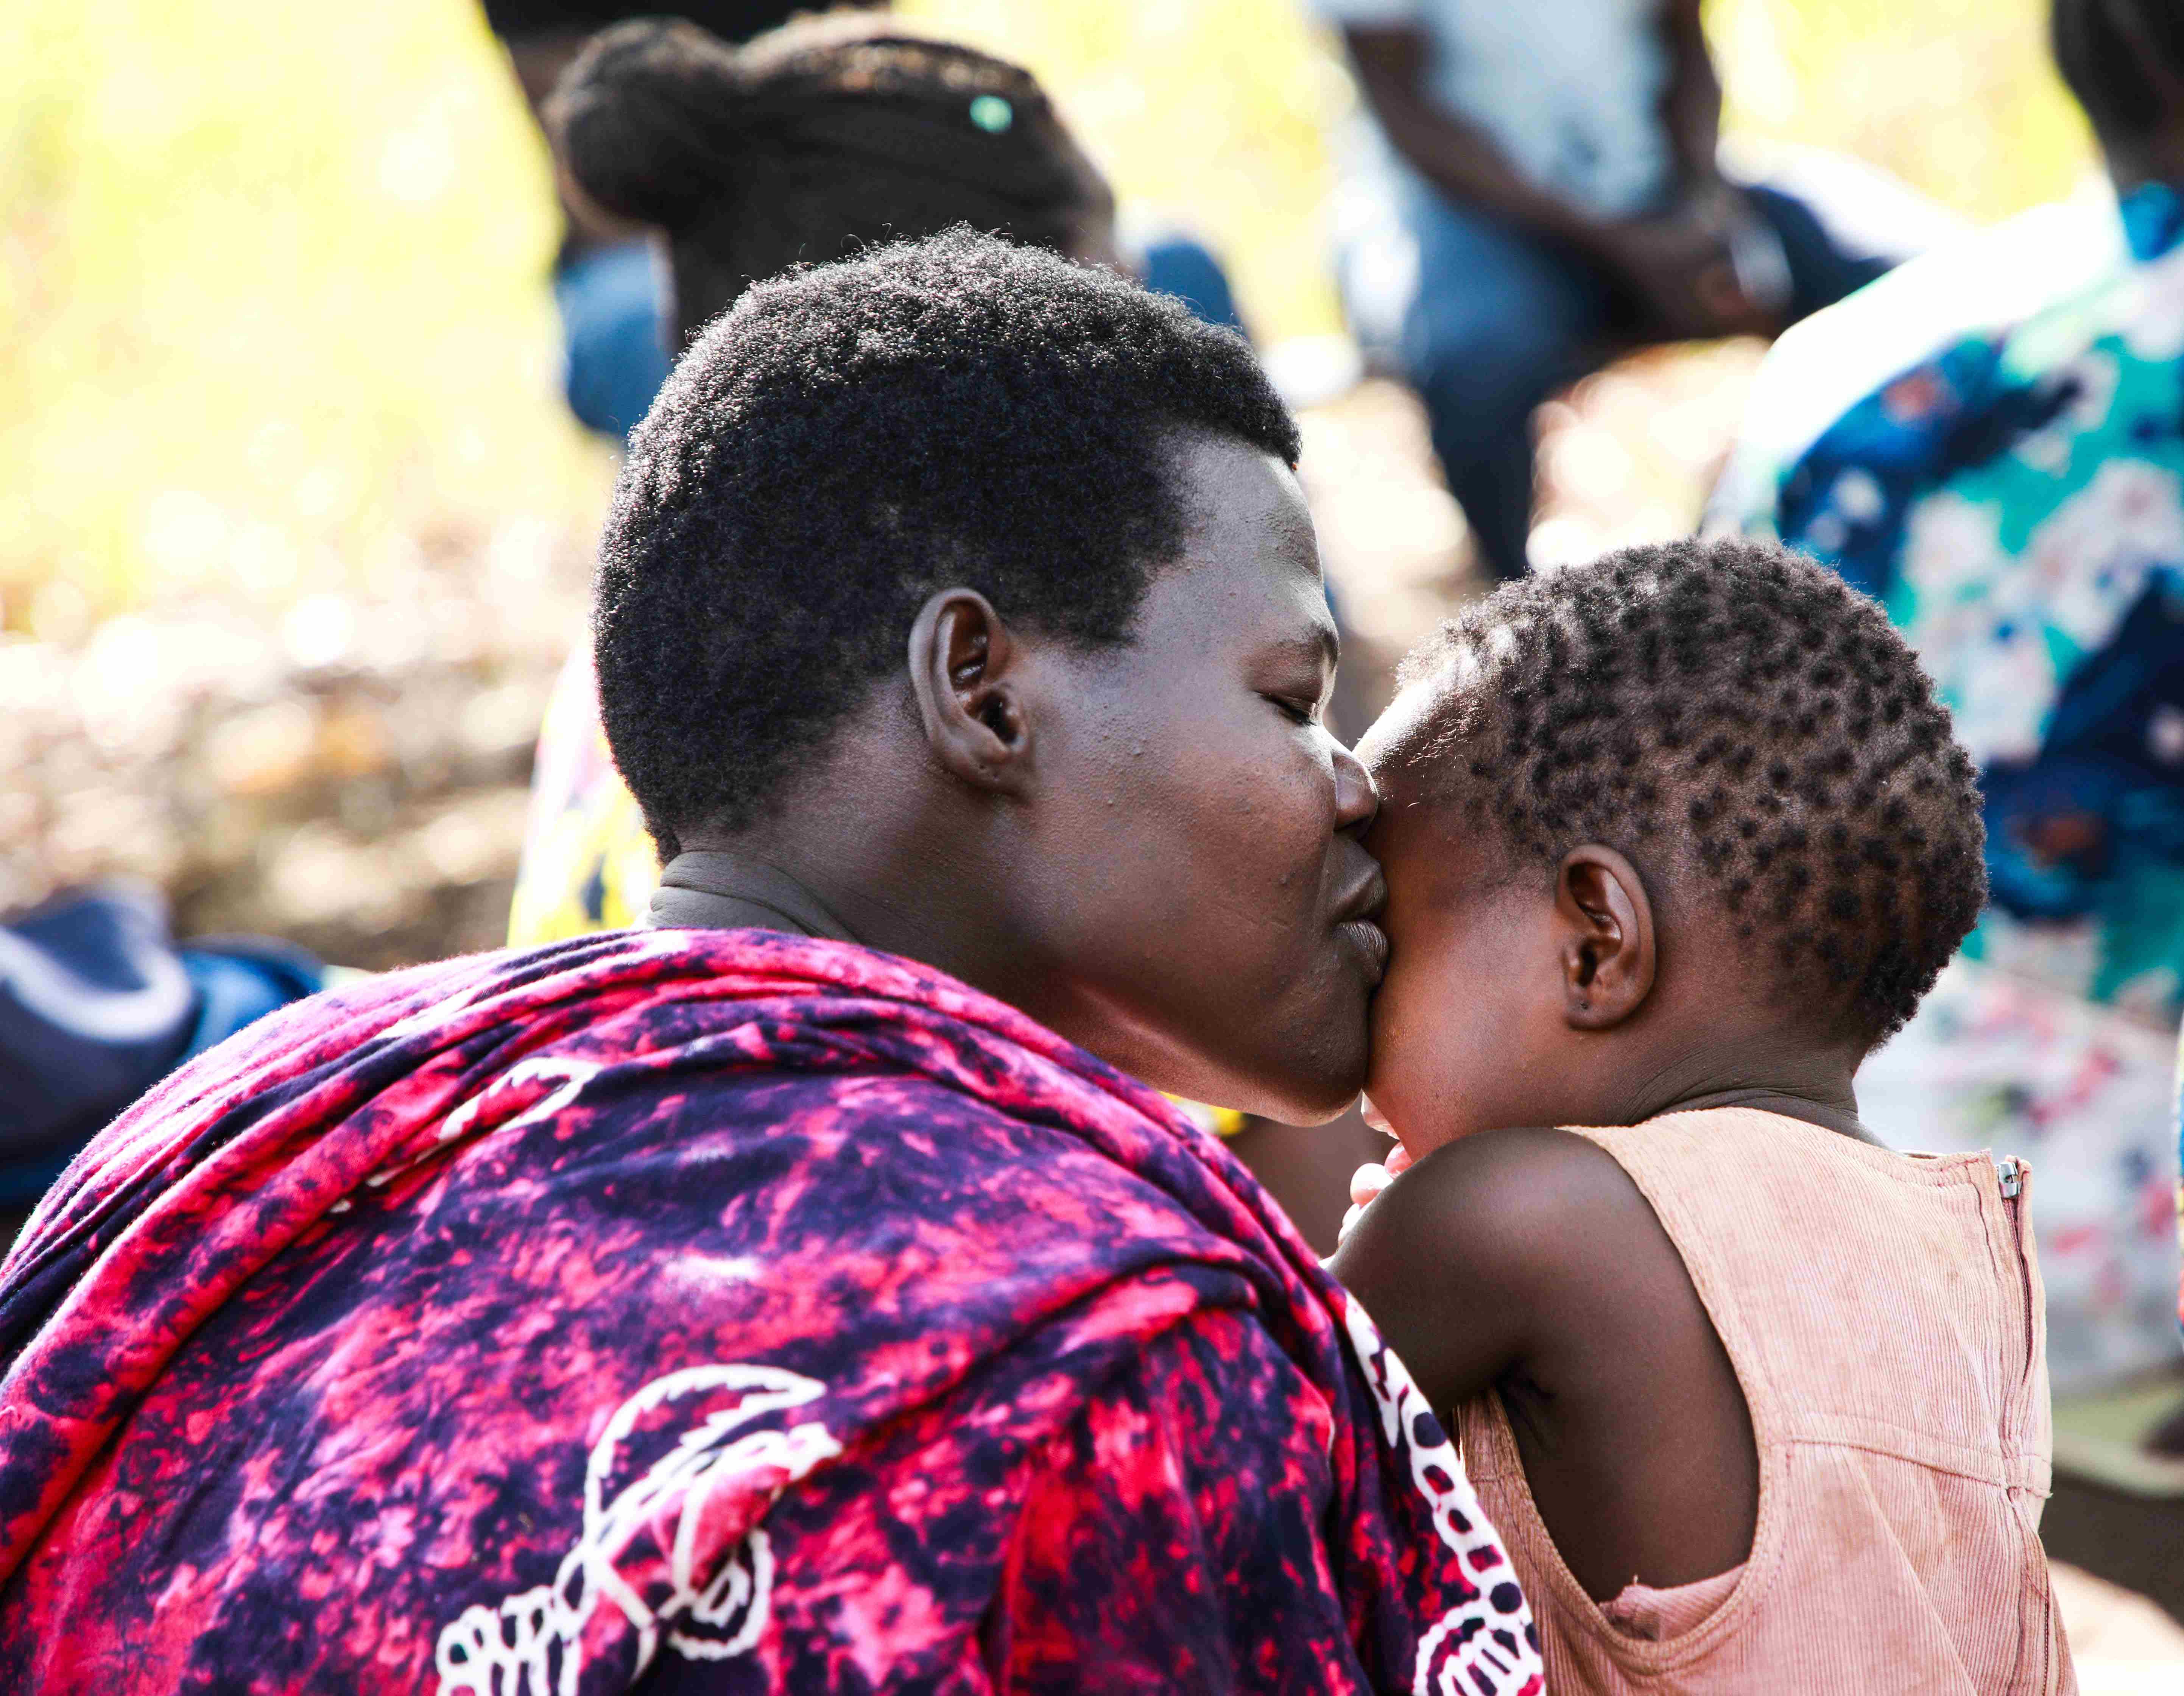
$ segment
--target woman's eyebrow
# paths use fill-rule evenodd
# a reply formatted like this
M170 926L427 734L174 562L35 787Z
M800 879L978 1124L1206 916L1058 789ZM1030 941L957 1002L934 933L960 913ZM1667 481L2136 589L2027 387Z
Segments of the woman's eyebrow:
M1272 658L1318 667L1323 665L1331 670L1340 661L1340 639L1332 621L1318 620L1312 622L1310 635L1301 633L1281 637L1269 643L1268 651Z

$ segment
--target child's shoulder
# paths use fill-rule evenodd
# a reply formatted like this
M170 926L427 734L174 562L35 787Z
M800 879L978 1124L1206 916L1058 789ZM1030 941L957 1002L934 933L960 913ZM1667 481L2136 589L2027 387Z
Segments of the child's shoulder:
M1462 1340L1442 1370L1432 1360L1406 1359L1429 1394L1463 1389L1523 1357L1574 1343L1583 1347L1634 1324L1689 1282L1680 1256L1643 1193L1613 1157L1590 1140L1570 1130L1533 1126L1479 1133L1444 1146L1402 1174L1368 1205L1331 1264L1336 1275L1392 1335Z
M1555 1244L1540 1241L1539 1228L1584 1218L1606 1222L1618 1215L1652 1213L1641 1193L1614 1157L1586 1136L1570 1130L1543 1126L1496 1130L1467 1136L1435 1151L1408 1170L1373 1202L1365 1216L1410 1235L1454 1235L1475 1246L1508 1238L1512 1248L1549 1249Z

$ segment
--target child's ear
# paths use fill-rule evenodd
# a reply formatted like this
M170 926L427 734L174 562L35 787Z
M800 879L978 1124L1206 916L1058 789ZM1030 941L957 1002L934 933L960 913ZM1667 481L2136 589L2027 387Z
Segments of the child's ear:
M1566 1023L1573 1029L1606 1029L1631 1018L1650 994L1656 975L1656 944L1653 915L1643 883L1628 860L1613 848L1587 844L1570 851L1559 867L1556 895L1557 916L1564 936L1561 947Z

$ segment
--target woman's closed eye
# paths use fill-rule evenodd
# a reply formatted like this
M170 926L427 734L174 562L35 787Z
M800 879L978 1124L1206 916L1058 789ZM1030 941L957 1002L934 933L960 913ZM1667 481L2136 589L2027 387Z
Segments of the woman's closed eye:
M1263 697L1299 725L1307 725L1317 722L1320 709L1320 700L1317 695L1306 698L1270 693Z

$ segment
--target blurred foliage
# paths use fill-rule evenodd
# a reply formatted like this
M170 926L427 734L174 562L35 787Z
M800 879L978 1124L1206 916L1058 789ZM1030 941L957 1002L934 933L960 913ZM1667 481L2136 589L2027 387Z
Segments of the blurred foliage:
M1891 171L1954 210L1986 222L2070 192L2096 163L2091 136L2082 116L2054 73L2048 46L2048 0L1707 0L1706 22L1727 96L1726 130L1841 150Z
M1262 338L1318 332L1340 326L1327 265L1322 209L1332 185L1329 129L1351 106L1349 82L1329 40L1313 30L1301 0L900 0L900 13L1025 65L1042 79L1092 154L1107 170L1127 207L1184 224L1211 242L1231 267L1245 318Z
M307 588L370 583L378 561L457 556L510 522L580 528L595 519L611 460L569 424L558 403L547 267L555 232L541 150L481 20L464 0L382 0L370 7L300 7L265 0L81 0L58 8L8 0L0 25L0 626L64 638L131 600L208 589L282 604ZM1024 61L1046 79L1129 202L1189 221L1230 256L1246 315L1270 338L1331 329L1337 320L1323 260L1329 131L1351 100L1337 59L1292 0L909 0L906 13ZM1713 0L1709 16L1741 129L1850 149L1974 216L1992 217L2067 190L2090 158L2083 128L2048 71L2038 0Z
M266 0L75 0L64 7L0 4L0 620L64 637L117 603L205 586L281 604L306 587L363 582L390 555L462 550L521 515L589 514L606 486L609 456L582 438L558 404L547 266L557 233L543 154L480 15L458 0L387 0L370 7L301 7Z

